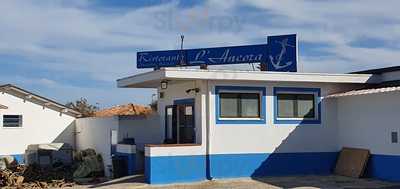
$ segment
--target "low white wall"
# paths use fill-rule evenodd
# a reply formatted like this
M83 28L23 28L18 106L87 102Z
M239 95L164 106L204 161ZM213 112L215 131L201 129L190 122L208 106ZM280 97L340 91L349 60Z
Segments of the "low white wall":
M400 116L400 92L387 92L389 93L384 93L363 95L343 97L338 99L338 120L339 130L338 138L339 148L346 146L347 147L365 148L370 150L372 154L400 155L400 143L391 143L391 132L397 132L400 134L399 120Z
M203 155L206 153L202 150L205 149L200 145L177 146L171 145L167 145L163 146L146 146L145 149L145 155L148 156L188 156L199 155Z
M14 96L7 93L0 93L0 100L1 104L7 106L9 109L0 109L0 155L17 155L24 154L28 145L33 144L37 144L57 142L68 143L74 146L74 123L75 117L64 114L59 114L61 113L31 102ZM3 127L3 115L23 115L22 127L16 128L9 128Z
M96 117L94 118L81 118L76 120L76 132L77 130L76 139L76 145L78 150L83 150L88 148L92 148L98 153L102 155L105 167L105 172L106 176L110 176L111 173L108 168L112 166L111 151L111 130L118 130L118 117L112 117L102 118Z
M119 117L118 141L122 141L123 138L135 138L136 145L139 150L144 150L144 144L159 144L163 142L164 138L164 127L160 119L159 115L154 114L147 116L123 116Z

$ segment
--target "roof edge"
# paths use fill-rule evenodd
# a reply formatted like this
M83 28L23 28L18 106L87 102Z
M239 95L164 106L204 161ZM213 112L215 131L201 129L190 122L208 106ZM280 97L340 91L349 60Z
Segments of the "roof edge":
M360 71L352 72L349 73L351 74L380 74L388 72L400 71L400 66L392 66L390 67L380 68L364 70Z
M336 98L352 96L358 96L363 95L374 94L383 93L400 91L400 86L395 86L391 87L382 87L376 88L358 89L345 92L337 93L328 95L326 98Z
M49 103L60 108L60 109L64 109L67 111L61 113L68 114L69 114L74 117L79 117L82 115L81 113L66 106L53 100L36 94L27 90L21 88L15 85L11 84L6 84L4 85L0 85L0 90L7 93L8 90L11 89L17 92L24 93L30 95L40 101L43 101L43 104L40 104L46 107L54 110L54 108L50 106L47 106L46 103ZM24 100L28 100L30 99L26 99Z

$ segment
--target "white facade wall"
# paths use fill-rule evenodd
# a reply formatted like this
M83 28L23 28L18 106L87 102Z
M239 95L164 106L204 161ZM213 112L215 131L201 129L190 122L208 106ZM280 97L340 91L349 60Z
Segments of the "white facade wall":
M352 147L369 149L372 154L400 155L400 143L391 143L391 132L396 132L400 133L400 125L399 121L400 117L400 92L389 92L387 93L382 93L363 95L341 97L337 99L338 103L338 120L339 130L338 134L339 148L344 147Z
M168 156L191 155L204 155L206 152L206 122L207 118L206 107L206 99L207 89L205 81L175 81L175 83L169 83L167 89L158 89L159 92L164 92L164 98L158 100L158 111L160 115L161 125L162 131L162 135L164 138L165 127L164 129L165 117L165 107L169 105L173 105L174 101L175 100L195 98L195 114L196 140L196 145L187 146L171 147L148 147L146 150L146 155L157 156ZM200 92L196 94L193 90L189 93L185 93L187 89L200 88Z
M206 128L208 123L210 125L209 154L228 154L261 153L310 152L335 152L339 151L337 133L338 135L337 120L337 105L334 99L324 99L324 97L330 94L346 91L353 88L357 88L357 85L345 84L312 83L268 82L243 82L221 81L194 81L192 82L181 82L177 84L169 84L167 90L160 90L165 92L165 97L159 101L159 110L162 120L161 124L164 125L164 110L166 105L172 105L174 100L188 98L196 98L195 111L196 126L197 130L201 130L203 134L197 132L199 146L161 147L152 147L148 151L147 155L156 156L182 155L198 155L205 154L206 146ZM266 87L266 124L216 124L215 107L215 86L241 86ZM303 124L299 125L291 124L274 124L273 89L275 87L319 88L320 88L322 100L321 119L321 124ZM196 87L202 88L199 94L194 93L186 94L185 90Z
M209 119L211 127L211 135L210 142L211 154L232 154L255 153L272 153L305 152L335 152L339 150L337 146L337 108L335 102L331 99L324 100L324 97L330 94L347 90L351 85L311 83L287 83L281 82L277 83L267 82L254 82L250 83L246 82L210 82L209 89L211 97L209 103L211 109ZM215 107L215 86L243 86L266 87L266 124L216 124ZM321 124L274 124L274 102L273 87L321 88L322 105L321 103Z
M76 133L77 131L76 138L77 150L84 150L90 148L94 149L98 153L102 155L105 167L105 172L106 176L111 176L111 173L109 169L112 165L111 152L111 132L114 130L118 131L118 117L114 116L115 117L98 118L100 117L85 118L81 118L76 120Z
M144 144L159 144L163 142L164 138L163 132L164 126L161 122L159 115L154 114L147 116L139 116L121 117L119 118L118 141L122 141L123 138L135 138L135 142L139 150L143 150Z
M0 109L0 155L19 155L24 153L28 145L32 144L36 144L58 142L68 143L74 146L74 123L75 117L69 115L63 114L59 112L42 106L9 94L7 93L0 93L0 103L8 107L8 109ZM7 128L3 127L3 115L23 115L23 120L22 127L18 128Z

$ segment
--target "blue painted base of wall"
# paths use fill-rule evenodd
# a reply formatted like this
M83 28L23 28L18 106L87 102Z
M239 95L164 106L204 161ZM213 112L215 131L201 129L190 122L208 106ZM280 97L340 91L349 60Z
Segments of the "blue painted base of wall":
M316 153L283 153L261 154L235 154L213 155L211 157L211 176L214 178L225 178L248 177L276 176L314 174L317 175L327 175L331 173L335 166L338 153L336 152L320 152Z
M25 154L15 154L13 155L0 155L0 157L5 156L13 156L18 163L19 164L23 164L24 162L24 158L25 160L24 155Z
M25 159L25 158L24 154L20 154L16 155L13 155L13 156L19 164L23 164Z
M372 154L367 165L366 176L374 178L376 178L389 181L400 181L400 156Z
M326 175L331 173L335 165L338 154L337 152L322 152L318 153L289 153L257 154L233 154L209 155L210 163L208 168L205 155L191 156L146 157L145 162L145 174L147 182L151 184L164 184L180 182L188 182L205 180L210 177L215 178L257 177L266 176L275 176L292 175L311 174ZM209 175L206 174L209 169Z
M194 156L177 156L155 157L145 157L145 175L147 183L156 184L162 184L182 182L189 182L205 180L206 178L206 156L204 155Z

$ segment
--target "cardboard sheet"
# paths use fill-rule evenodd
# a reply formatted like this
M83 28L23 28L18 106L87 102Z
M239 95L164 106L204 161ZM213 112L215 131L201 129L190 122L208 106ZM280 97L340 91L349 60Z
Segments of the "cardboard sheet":
M347 176L355 178L360 178L364 173L370 154L370 153L368 149L364 149L352 148L344 147L341 151L338 158L335 169L334 173L338 175Z

